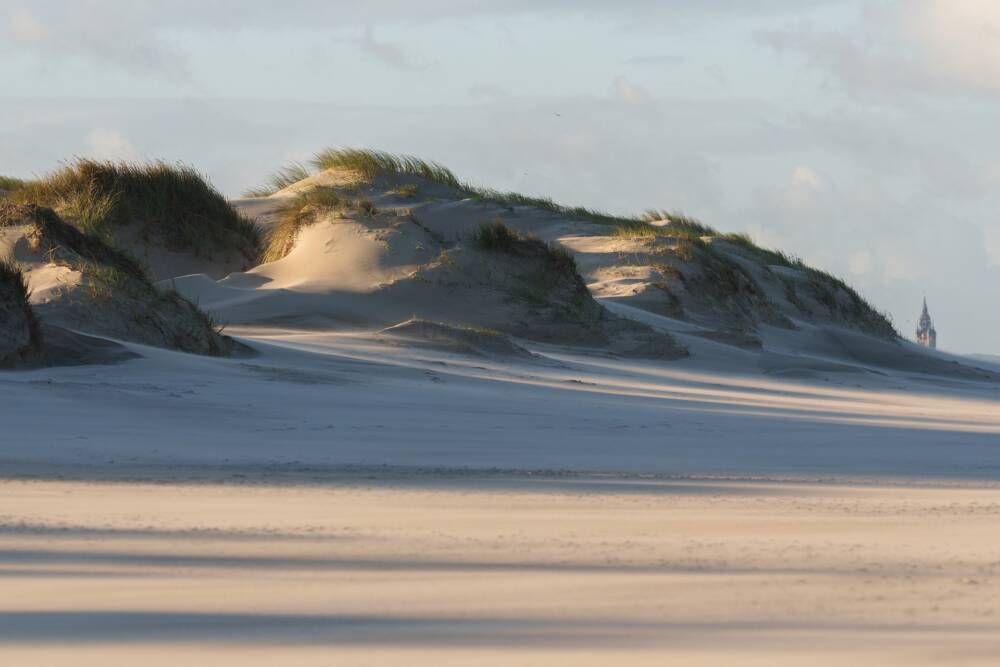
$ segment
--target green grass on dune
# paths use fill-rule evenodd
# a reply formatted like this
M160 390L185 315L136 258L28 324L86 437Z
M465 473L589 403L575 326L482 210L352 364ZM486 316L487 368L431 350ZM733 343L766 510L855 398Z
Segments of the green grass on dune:
M259 254L260 240L255 225L232 208L226 199L195 170L183 165L175 165L160 161L147 163L115 163L82 159L71 163L38 180L26 182L8 197L16 203L35 204L52 208L83 231L110 240L118 228L138 223L143 238L159 237L173 250L188 250L207 256L218 251L236 250L251 260Z
M281 168L272 174L267 180L264 185L246 190L242 194L246 197L267 197L285 188L309 177L311 174L308 168L304 165L298 162L294 162Z
M5 176L0 175L0 190L10 192L21 189L26 184L25 180L13 177Z
M383 151L351 148L327 148L317 153L311 161L313 166L319 170L332 169L349 169L369 180L381 175L408 175L417 176L429 181L463 190L463 185L449 169L438 163L407 155L398 155Z

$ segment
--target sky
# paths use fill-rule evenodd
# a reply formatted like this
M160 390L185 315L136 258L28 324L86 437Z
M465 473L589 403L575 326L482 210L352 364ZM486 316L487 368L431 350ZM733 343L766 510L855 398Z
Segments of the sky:
M251 0L0 0L0 174L25 177L42 174L77 156L131 160L162 159L194 165L228 196L261 183L272 170L329 146L359 146L409 153L444 163L466 181L623 214L657 208L684 211L724 231L742 232L846 279L911 337L926 295L942 347L954 352L1000 354L1000 7L995 0L644 0L609 2L605 0L287 0L283 4Z

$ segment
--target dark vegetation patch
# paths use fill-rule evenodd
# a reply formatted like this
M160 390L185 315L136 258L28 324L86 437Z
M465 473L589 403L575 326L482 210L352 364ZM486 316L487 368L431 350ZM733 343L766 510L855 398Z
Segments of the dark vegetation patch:
M20 189L27 183L22 179L0 175L0 191L5 191L10 193Z
M499 219L481 225L473 237L476 246L481 250L523 257L531 257L541 259L548 270L557 276L574 279L581 286L583 291L588 291L578 272L575 259L571 253L561 247L546 243L536 237L525 235L504 225Z
M254 223L237 213L223 196L190 167L157 162L143 164L102 162L81 159L62 168L39 180L28 182L11 194L10 199L18 203L33 203L51 208L83 231L110 241L118 228L138 223L141 236L146 240L161 239L171 250L192 252L205 257L217 252L235 251L243 255L249 265L259 256L260 240Z
M579 322L583 327L596 328L602 309L593 299L577 269L574 256L564 249L511 229L498 219L481 225L472 237L475 247L484 252L525 259L524 266L515 271L512 280L506 287L511 300L525 303L531 311L547 313L546 317L561 321Z

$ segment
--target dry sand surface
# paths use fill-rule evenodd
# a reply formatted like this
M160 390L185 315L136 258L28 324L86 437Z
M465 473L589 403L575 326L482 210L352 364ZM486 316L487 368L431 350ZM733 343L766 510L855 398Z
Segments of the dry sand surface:
M997 591L1000 543L996 528L1000 489L987 487L871 486L705 480L669 481L616 476L559 478L394 476L346 477L319 484L150 484L65 481L7 481L0 483L0 663L8 665L263 665L286 664L373 665L657 664L688 665L995 664L1000 645Z

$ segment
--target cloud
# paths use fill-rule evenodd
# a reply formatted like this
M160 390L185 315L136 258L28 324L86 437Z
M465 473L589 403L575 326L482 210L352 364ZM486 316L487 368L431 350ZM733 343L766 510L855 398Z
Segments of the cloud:
M822 196L826 187L824 179L810 167L799 165L793 169L786 183L781 185L764 189L758 193L760 207L766 210L770 209L780 213L781 219L788 221L797 220L801 223L807 223L812 220L826 220L825 208L827 203Z
M155 4L137 2L55 3L38 0L31 5L33 10L17 9L8 16L8 31L17 47L11 50L19 55L32 54L39 65L62 68L79 66L82 60L101 65L144 74L155 73L173 80L189 79L189 74L184 57L163 32L154 28L160 15ZM0 54L4 50L0 42Z
M799 54L811 66L825 70L834 81L853 94L886 98L903 93L930 94L995 95L1000 93L1000 5L993 0L890 0L879 4L863 5L853 21L835 30L808 19L789 21L782 26L759 30L754 34L758 42L782 54Z
M373 27L367 26L361 41L361 51L364 56L393 68L401 70L419 70L427 68L427 63L414 60L411 56L407 55L400 47L393 43L376 40Z
M99 160L111 160L136 161L140 159L140 153L132 143L118 130L98 128L89 132L86 138L87 156Z
M904 17L904 32L921 50L924 64L929 75L934 78L956 82L971 89L1000 94L1000 5L994 0L920 0L906 4Z
M23 45L43 42L47 37L47 32L38 20L27 10L22 8L14 11L8 18L8 31L11 37L15 42Z

